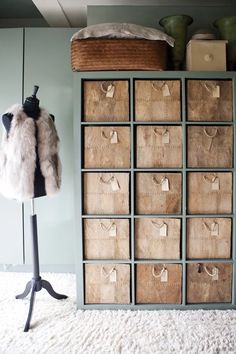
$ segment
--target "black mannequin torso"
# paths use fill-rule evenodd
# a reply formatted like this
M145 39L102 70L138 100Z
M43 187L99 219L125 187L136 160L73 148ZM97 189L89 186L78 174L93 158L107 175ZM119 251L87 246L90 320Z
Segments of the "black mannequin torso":
M36 164L34 180L34 198L36 198L41 197L46 195L45 185L45 181L43 176L41 172L38 154L38 149L36 144ZM36 93L38 89L38 86L35 86L35 90L34 94L26 99L23 105L23 109L27 116L32 118L36 121L40 115L39 101L36 97ZM13 114L9 113L7 113L2 116L2 122L6 130L6 131L8 135L11 127L11 123L13 116ZM35 130L36 142L37 140L37 126L35 123ZM54 122L54 116L50 114L51 117Z

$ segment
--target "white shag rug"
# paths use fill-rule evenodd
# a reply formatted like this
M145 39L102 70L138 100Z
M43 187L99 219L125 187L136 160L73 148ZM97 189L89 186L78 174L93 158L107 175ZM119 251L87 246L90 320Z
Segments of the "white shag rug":
M29 300L15 300L14 296L24 290L25 283L31 278L31 274L19 273L0 273L0 354L149 354L167 354L171 353L186 354L197 354L202 353L207 354L236 353L236 311L120 311L76 311L75 276L71 274L60 274L46 273L42 274L43 278L50 281L56 291L69 295L67 300L59 301L52 298L43 290L36 294L36 300L33 314L32 327L27 334L23 332L24 325L28 311Z

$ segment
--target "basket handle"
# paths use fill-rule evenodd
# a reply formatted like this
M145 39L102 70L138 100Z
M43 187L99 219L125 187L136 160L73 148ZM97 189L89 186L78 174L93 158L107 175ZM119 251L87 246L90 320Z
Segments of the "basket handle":
M202 272L202 266L199 262L197 265L197 272L200 273Z

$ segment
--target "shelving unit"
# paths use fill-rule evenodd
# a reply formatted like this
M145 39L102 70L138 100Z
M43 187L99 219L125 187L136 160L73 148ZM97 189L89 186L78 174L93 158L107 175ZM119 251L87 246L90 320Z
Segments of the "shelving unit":
M236 169L236 151L234 139L236 132L236 119L235 115L236 107L236 76L234 72L174 72L169 71L157 72L127 72L86 72L74 74L74 126L75 156L75 191L76 248L75 252L77 265L76 271L77 275L77 303L79 309L200 309L236 309L236 283L235 279L236 265L235 202L236 198ZM157 126L165 125L178 126L182 127L182 167L176 168L137 168L135 163L136 145L136 127L148 125ZM89 169L85 168L83 163L84 153L84 142L83 129L90 126L119 126L130 127L130 139L131 153L130 168L93 168ZM187 127L196 125L233 126L233 163L232 168L189 168L187 162ZM83 212L83 198L84 192L83 175L89 172L127 172L130 177L129 195L130 207L130 214L95 214L89 215ZM137 172L177 172L182 174L182 191L181 214L137 214L135 205L136 189L136 184L135 180ZM181 89L181 121L135 121L135 101L134 86L135 80L179 80ZM233 121L188 121L187 112L187 84L188 79L205 80L232 80L233 94ZM83 121L83 82L90 81L100 81L129 80L129 106L130 120L121 122L109 121ZM188 189L187 180L189 172L232 172L232 212L228 214L189 214L187 207ZM180 250L180 259L135 259L135 220L142 218L175 218L181 220ZM128 219L130 223L130 259L84 259L84 233L83 220L88 219ZM210 218L223 217L232 219L231 242L231 257L223 259L187 259L187 219L192 218ZM178 264L182 266L181 304L157 303L136 303L136 268L137 264ZM85 303L85 275L84 268L86 264L130 264L130 304ZM233 264L231 302L223 303L187 303L187 265L196 263L227 264Z

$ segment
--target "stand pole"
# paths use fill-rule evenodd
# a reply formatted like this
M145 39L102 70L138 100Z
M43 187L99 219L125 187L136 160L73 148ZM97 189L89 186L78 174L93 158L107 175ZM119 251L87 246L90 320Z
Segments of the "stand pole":
M38 215L34 214L34 199L32 199L31 202L31 214L30 218L31 226L31 234L33 238L32 240L32 244L33 264L33 277L34 279L38 279L40 278L39 263L38 241L37 222L37 216Z
M33 272L33 278L26 285L24 292L21 294L16 296L16 299L22 299L26 297L31 291L30 302L29 310L27 320L24 328L24 332L28 331L30 327L31 318L32 316L35 298L35 293L39 291L43 288L46 289L49 294L53 297L59 300L68 298L66 295L59 294L55 292L51 285L48 281L42 279L40 275L39 264L38 240L37 223L37 216L34 211L34 199L31 199L31 213L30 217L31 225L32 250Z

